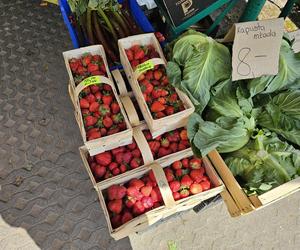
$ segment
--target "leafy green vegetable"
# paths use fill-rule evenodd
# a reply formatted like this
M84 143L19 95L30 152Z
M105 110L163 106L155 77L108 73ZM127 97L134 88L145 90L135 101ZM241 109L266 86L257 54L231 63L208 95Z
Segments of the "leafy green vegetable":
M273 76L263 76L258 78L252 79L248 81L248 88L252 97L260 93L261 94L272 93L276 91L283 90L287 89L291 87L294 88L293 86L300 78L300 53L295 54L290 45L286 40L283 40L280 51L279 60L279 70L277 75Z
M290 180L299 176L300 172L300 151L294 148L286 142L281 141L276 135L275 133L271 133L267 131L260 130L249 142L246 146L230 154L226 155L225 160L233 175L242 179L243 187L250 192L254 191L260 194L265 192Z
M300 90L294 90L290 91L286 91L279 94L272 98L271 102L270 102L265 106L263 111L258 117L258 124L263 127L267 128L272 131L273 131L282 136L288 140L300 146Z
M176 87L187 93L194 104L197 111L201 114L210 99L210 88L219 83L230 78L231 74L231 57L228 49L223 45L215 41L211 38L201 33L193 31L189 31L182 36L173 44L171 60L167 66L167 72L170 82Z

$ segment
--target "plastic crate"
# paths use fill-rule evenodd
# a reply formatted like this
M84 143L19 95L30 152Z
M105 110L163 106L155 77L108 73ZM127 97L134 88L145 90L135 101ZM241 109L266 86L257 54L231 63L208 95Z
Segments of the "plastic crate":
M137 3L136 0L128 0L129 2L129 6L134 19L137 24L142 30L142 31L146 33L151 32L155 32L155 31L152 25L149 21L140 7ZM72 25L69 20L69 16L71 13L70 7L69 6L67 0L59 0L59 4L60 8L63 18L65 24L69 32L72 43L74 48L80 48L78 38L76 31ZM119 0L119 3L122 4L123 0Z

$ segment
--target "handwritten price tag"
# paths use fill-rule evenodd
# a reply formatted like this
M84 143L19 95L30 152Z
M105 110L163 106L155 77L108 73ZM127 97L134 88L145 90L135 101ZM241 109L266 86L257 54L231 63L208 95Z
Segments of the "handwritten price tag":
M234 81L242 79L247 79L259 77L265 75L275 75L278 73L279 57L280 47L283 34L283 25L284 21L282 17L277 19L266 20L260 21L248 22L235 24L235 34L233 46L232 61L232 78Z
M97 84L101 83L101 76L97 75L98 76L91 76L85 79L81 82L83 85L88 86L95 84Z
M138 65L136 69L137 72L141 74L149 70L152 70L154 68L154 64L151 59L143 63Z

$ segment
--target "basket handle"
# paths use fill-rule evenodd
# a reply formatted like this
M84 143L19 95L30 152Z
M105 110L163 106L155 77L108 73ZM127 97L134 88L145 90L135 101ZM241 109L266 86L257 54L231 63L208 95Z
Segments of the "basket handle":
M157 181L158 186L160 190L166 208L172 208L176 206L176 204L172 194L172 192L170 188L167 180L163 170L161 166L159 164L155 163L150 166L154 173L154 175Z
M152 163L154 161L153 156L147 141L142 131L139 127L135 127L134 129L133 127L133 136L141 152L144 162L145 165Z
M128 118L132 126L137 126L141 123L140 122L138 115L131 99L129 96L121 96L120 98L126 111Z
M133 74L136 80L141 74L142 74L147 71L150 70L154 69L154 66L159 65L166 65L165 61L163 59L159 58L153 58L146 61L145 62L138 65L137 66Z
M127 95L128 93L126 86L125 81L124 81L119 69L116 69L112 71L111 72L118 88L120 95L120 96Z

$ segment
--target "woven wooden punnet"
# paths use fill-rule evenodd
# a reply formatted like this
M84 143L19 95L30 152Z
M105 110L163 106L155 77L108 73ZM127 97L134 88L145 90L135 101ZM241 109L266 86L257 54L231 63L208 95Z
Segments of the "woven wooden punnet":
M261 195L254 195L248 196L243 190L217 151L213 151L208 154L208 156L222 179L224 183L236 205L240 210L242 215L243 214L250 212L256 209L260 209L296 192L300 189L300 177L292 180ZM229 206L225 198L225 202L228 206L229 211Z
M148 166L141 168L132 175L109 182L104 185L97 185L98 189L99 200L104 212L111 236L116 240L126 237L132 233L140 231L157 222L160 220L178 212L190 209L201 202L214 196L220 193L225 189L223 183L214 170L208 158L204 158L203 161L205 165L206 172L213 186L211 189L198 194L187 197L187 198L176 201L174 200L163 170L163 168L169 165L167 163L182 159L193 155L191 149L190 151L169 159L170 161L160 165L156 162ZM111 223L105 201L106 189L113 184L122 184L127 182L134 178L139 178L148 173L152 168L164 201L164 205L149 211L137 217L117 228L113 230Z
M158 119L153 119L150 111L143 97L141 89L137 80L139 73L136 71L134 72L126 55L125 50L136 44L143 45L153 45L160 56L160 58L154 58L149 60L155 65L160 65L158 64L166 65L166 61L164 57L163 53L158 41L153 33L149 34L145 34L133 36L121 39L118 42L120 54L120 59L132 88L144 117L147 124L152 134L156 136L170 130L184 126L187 122L188 117L194 112L194 107L192 103L188 97L184 93L177 89L176 90L177 94L184 104L185 110L179 112L169 116Z

